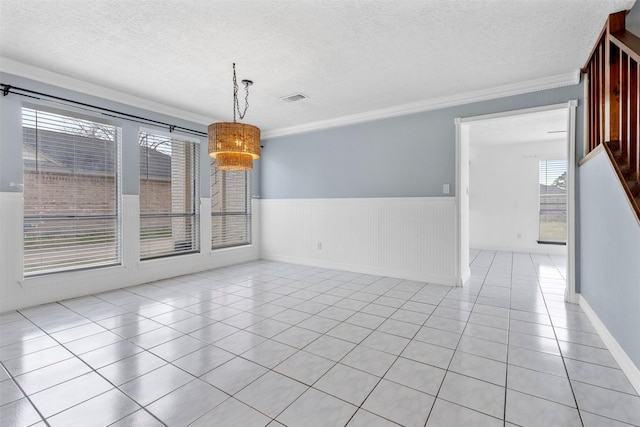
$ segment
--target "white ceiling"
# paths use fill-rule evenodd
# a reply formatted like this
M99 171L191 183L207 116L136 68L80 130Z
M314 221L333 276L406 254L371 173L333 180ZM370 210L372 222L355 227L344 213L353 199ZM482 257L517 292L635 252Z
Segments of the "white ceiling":
M562 109L543 111L470 122L470 145L477 146L522 143L534 143L552 141L566 141L566 135L568 116L568 110Z
M330 123L341 117L366 114L378 110L400 111L435 100L463 98L469 93L486 93L490 89L533 81L558 82L558 77L577 72L586 60L609 13L632 8L633 0L182 0L0 0L0 70L29 76L36 75L33 70L48 70L48 81L59 75L84 81L94 94L117 99L120 92L164 106L178 116L206 124L214 120L232 120L232 61L237 63L239 79L254 79L246 121L272 133L315 123ZM300 92L310 98L295 103L284 103L278 98Z

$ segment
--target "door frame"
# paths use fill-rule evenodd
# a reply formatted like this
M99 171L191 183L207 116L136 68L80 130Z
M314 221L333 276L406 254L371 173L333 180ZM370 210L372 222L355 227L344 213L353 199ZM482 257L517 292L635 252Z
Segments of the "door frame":
M572 303L578 303L575 282L575 206L576 140L576 117L578 100L571 100L563 103L476 116L466 117L459 117L455 119L456 157L456 254L456 281L458 286L463 286L470 276L469 267L469 214L468 209L469 185L468 181L469 171L468 153L469 149L469 140L468 133L462 128L472 122L552 110L567 109L566 151L567 155L567 271L565 297L565 301ZM466 175L467 182L462 181ZM463 161L466 157L468 161Z

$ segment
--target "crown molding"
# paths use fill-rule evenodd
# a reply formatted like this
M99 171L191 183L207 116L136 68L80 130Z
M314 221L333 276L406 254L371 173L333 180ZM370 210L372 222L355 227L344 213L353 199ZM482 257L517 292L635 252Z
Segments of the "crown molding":
M572 72L511 84L434 99L356 114L294 126L262 132L262 138L273 138L339 127L371 121L418 113L433 110L511 96L531 92L578 84L580 80L580 71L577 69Z
M261 132L262 139L286 136L327 129L412 114L521 94L577 84L580 78L579 69L571 72L532 80L449 96L350 115L299 125ZM214 119L123 92L40 68L0 56L0 71L75 91L88 94L154 112L204 125L211 123Z
M50 71L0 56L0 71L6 73L38 81L44 83L106 99L112 101L147 110L157 113L201 124L206 125L214 121L209 117L187 111L123 92L54 72Z

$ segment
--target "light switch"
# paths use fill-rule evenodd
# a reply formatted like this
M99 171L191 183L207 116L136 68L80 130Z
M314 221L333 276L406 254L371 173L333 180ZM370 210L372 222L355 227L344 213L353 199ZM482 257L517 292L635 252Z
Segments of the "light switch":
M450 185L448 184L444 184L443 187L443 194L449 194L450 192Z

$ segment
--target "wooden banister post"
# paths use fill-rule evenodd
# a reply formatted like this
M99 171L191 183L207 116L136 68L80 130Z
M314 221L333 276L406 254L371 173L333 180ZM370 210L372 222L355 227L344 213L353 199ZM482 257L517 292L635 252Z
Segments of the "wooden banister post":
M626 27L625 20L627 12L625 11L621 11L616 13L610 14L607 23L607 31L609 34L621 31L625 31Z

